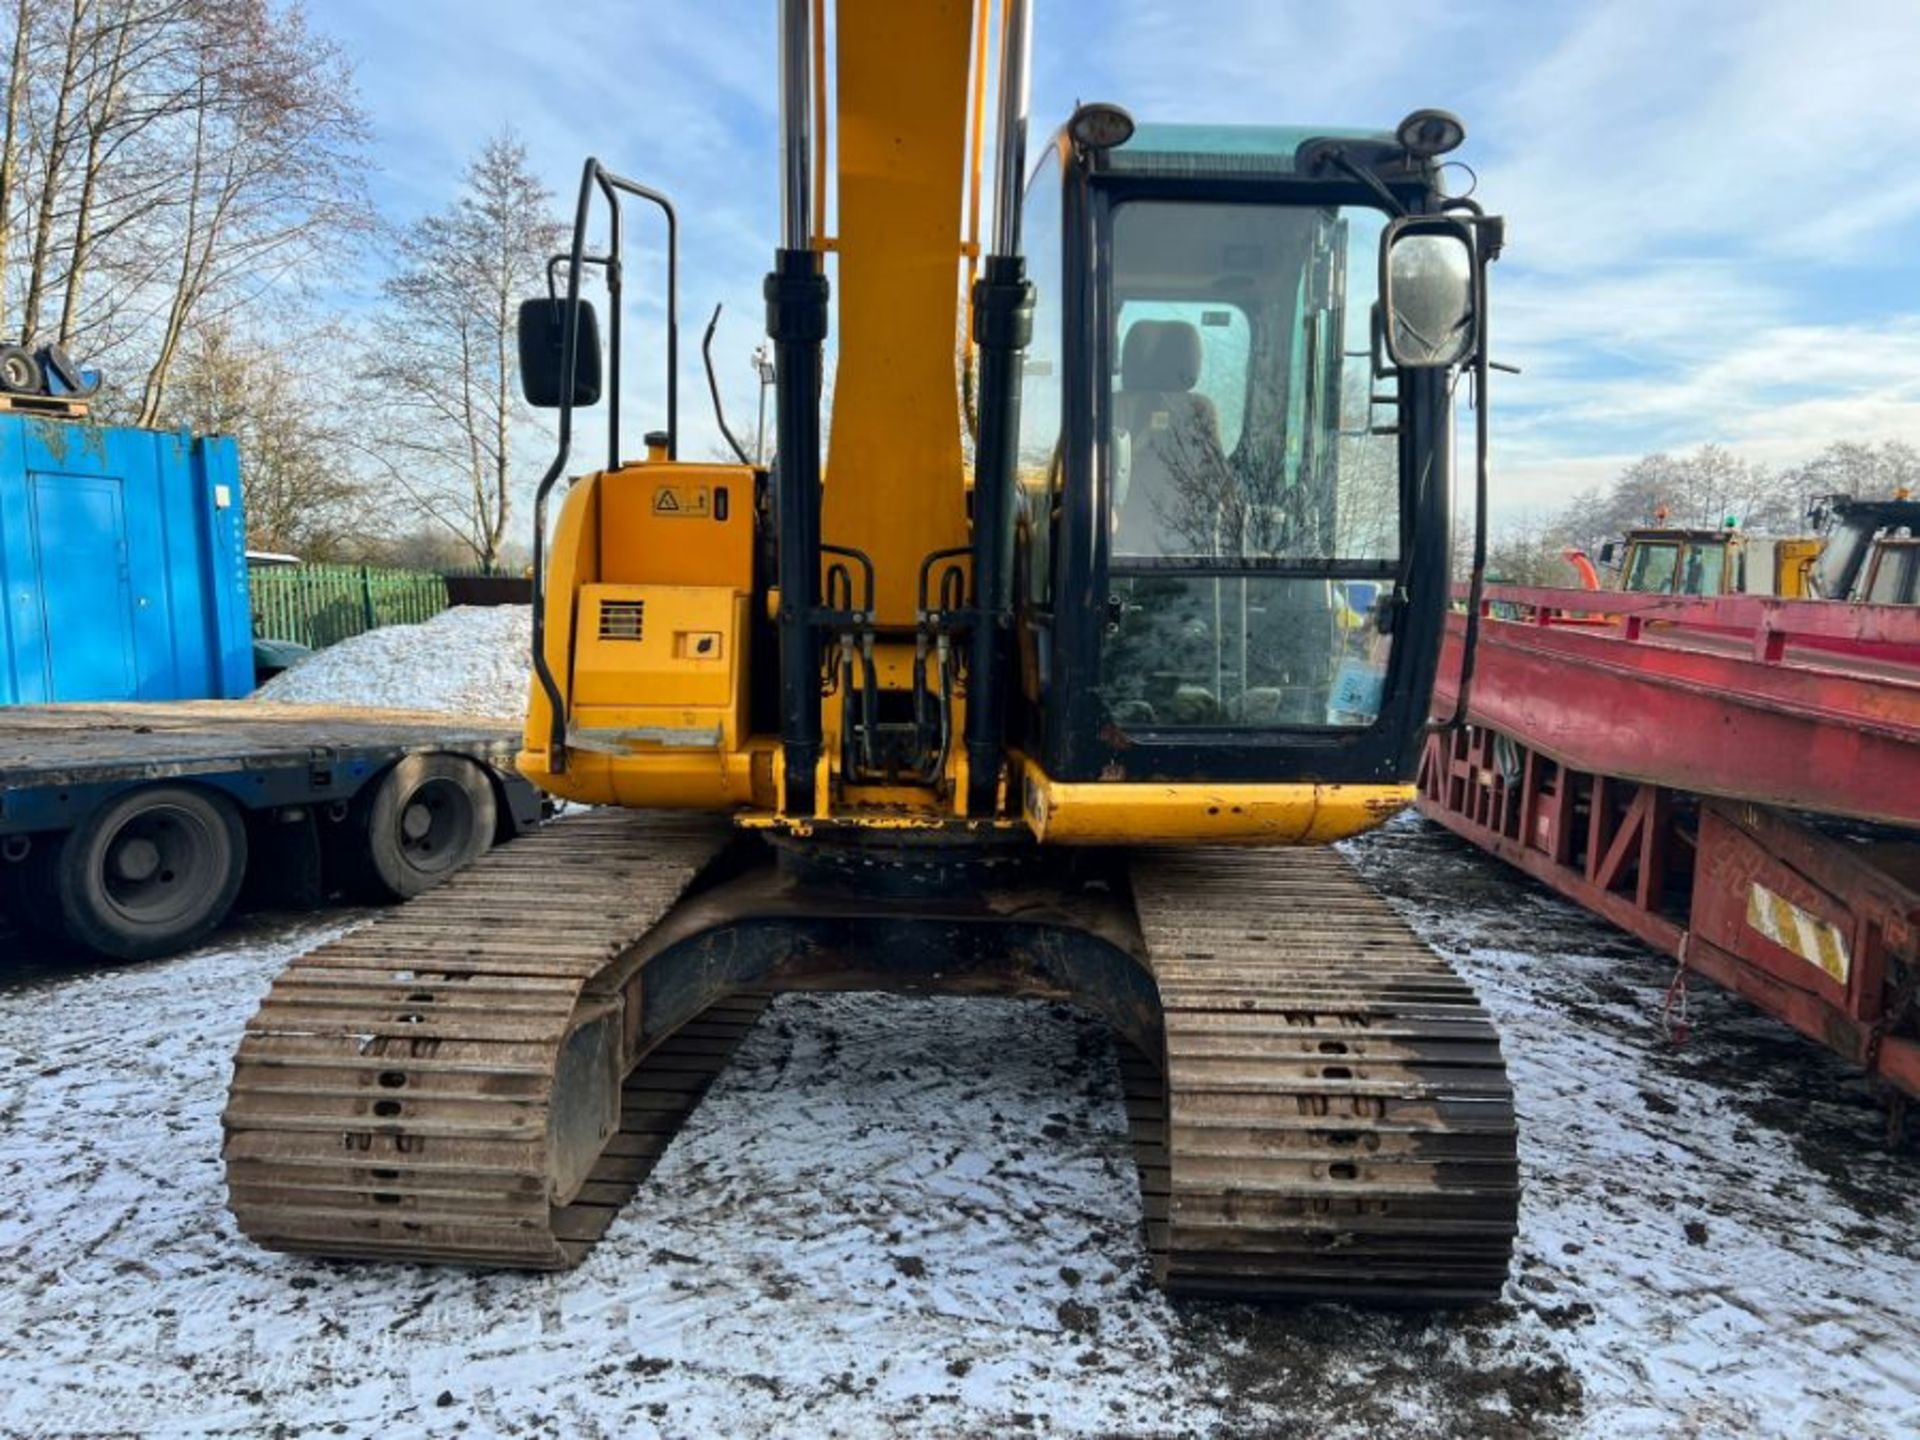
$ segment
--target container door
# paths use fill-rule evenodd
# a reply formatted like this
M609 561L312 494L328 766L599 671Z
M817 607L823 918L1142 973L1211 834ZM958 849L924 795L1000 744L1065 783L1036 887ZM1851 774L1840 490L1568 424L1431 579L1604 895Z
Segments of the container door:
M139 689L134 637L134 619L121 482L117 477L35 472L28 477L35 524L35 560L42 606L48 694L53 701L120 700L135 698Z

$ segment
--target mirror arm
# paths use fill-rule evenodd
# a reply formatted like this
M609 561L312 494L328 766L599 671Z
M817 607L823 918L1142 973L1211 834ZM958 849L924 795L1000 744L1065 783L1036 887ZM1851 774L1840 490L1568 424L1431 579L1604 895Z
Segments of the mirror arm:
M549 257L546 269L549 300L557 307L561 298L558 291L557 272L563 267L569 266L572 261L572 252L560 252ZM583 251L580 257L581 266L602 266L608 264L608 256Z
M1343 147L1337 147L1326 152L1326 162L1338 167L1373 192L1396 218L1406 216L1410 213L1405 206L1374 173L1354 163Z
M1468 718L1484 594L1487 550L1490 449L1489 333L1487 309L1486 258L1476 250L1475 281L1479 334L1473 369L1476 411L1475 442L1475 535L1460 670L1453 713L1440 728L1451 729L1463 726Z

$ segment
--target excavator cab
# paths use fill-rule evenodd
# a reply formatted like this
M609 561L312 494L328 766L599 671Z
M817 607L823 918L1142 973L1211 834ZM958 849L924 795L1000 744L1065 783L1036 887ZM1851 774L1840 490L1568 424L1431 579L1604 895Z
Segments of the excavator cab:
M1620 589L1626 592L1701 597L1735 593L1801 599L1811 593L1811 574L1822 544L1817 538L1801 536L1754 536L1729 525L1717 529L1656 527L1628 531L1618 566ZM1616 545L1611 541L1602 547L1602 562L1611 564Z
M1088 151L1064 129L1047 148L1027 191L1025 256L1038 295L1020 395L1019 457L1022 693L1018 741L1051 782L1383 783L1410 774L1424 729L1447 579L1449 375L1383 363L1371 342L1390 222L1439 204L1421 166L1388 134L1330 136L1321 130L1143 125L1123 146Z
M1626 592L1694 596L1717 595L1738 589L1739 535L1732 530L1718 529L1659 528L1630 531L1626 538L1621 570L1621 589Z

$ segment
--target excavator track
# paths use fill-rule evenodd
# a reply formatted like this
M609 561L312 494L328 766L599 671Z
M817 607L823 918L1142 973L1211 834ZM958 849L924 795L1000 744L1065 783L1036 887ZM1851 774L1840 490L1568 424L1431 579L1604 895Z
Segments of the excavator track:
M1515 1117L1497 1034L1466 983L1421 942L1337 854L1322 850L1169 850L1137 856L1131 869L1135 904L1163 1012L1164 1067L1126 1046L1123 1073L1156 1279L1174 1293L1423 1304L1476 1302L1498 1296L1506 1276L1519 1208Z
M424 897L296 961L275 982L241 1040L225 1120L230 1204L244 1232L267 1248L339 1256L553 1269L579 1262L641 1182L778 987L819 983L808 964L844 943L863 964L878 955L859 935L883 916L864 901L848 912L819 897L783 910L752 875L768 876L766 855L712 867L729 840L725 822L635 811L576 816L496 852ZM1173 1292L1276 1298L1460 1304L1499 1294L1516 1229L1518 1192L1513 1105L1494 1029L1465 983L1427 949L1337 855L1325 851L1167 850L1135 855L1108 922L1082 916L1067 927L1135 976L1142 958L1151 976L1130 1034L1123 1070L1156 1279ZM1011 992L1075 995L1078 983L1020 968L1021 944L995 920L977 933L991 965L1009 959ZM956 982L941 957L921 976L882 956L862 979L909 989ZM647 958L678 941L693 991ZM949 919L956 901L920 937L931 946L969 932ZM815 911L856 928L842 934L807 929ZM772 948L756 950L753 916L771 917Z
M241 1039L224 1119L229 1202L243 1232L266 1248L323 1255L558 1269L581 1260L645 1177L767 1002L764 993L741 993L714 1004L642 1055L619 1089L592 1083L620 1052L620 985L630 952L728 841L729 826L706 818L612 812L571 818L494 852L425 896L297 960L277 978ZM579 1113L581 1094L619 1094L618 1115ZM586 1158L556 1166L557 1149ZM584 1144L557 1144L567 1134L585 1134Z

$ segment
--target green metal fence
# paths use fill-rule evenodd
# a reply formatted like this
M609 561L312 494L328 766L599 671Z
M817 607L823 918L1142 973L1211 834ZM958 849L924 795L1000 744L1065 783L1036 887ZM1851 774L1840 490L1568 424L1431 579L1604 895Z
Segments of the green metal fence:
M422 622L449 607L446 580L437 573L347 565L304 564L255 567L249 572L254 636L290 640L318 649L381 626Z

